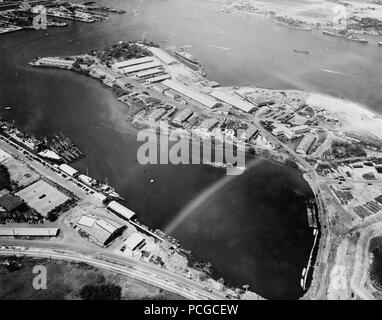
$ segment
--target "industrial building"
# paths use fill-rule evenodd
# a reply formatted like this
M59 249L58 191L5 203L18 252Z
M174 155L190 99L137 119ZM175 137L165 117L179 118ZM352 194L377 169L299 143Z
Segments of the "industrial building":
M272 134L276 136L280 136L282 135L289 140L294 138L295 137L295 133L291 129L284 126L285 125L280 125L276 124L274 129L272 130Z
M213 129L218 125L219 121L217 119L213 118L209 118L204 120L203 120L201 124L198 126L198 130L208 131L212 131L212 129Z
M183 110L178 113L177 113L172 122L177 125L181 125L185 122L193 115L193 111L189 108Z
M129 74L134 73L145 70L156 68L162 66L161 63L160 63L156 61L152 61L154 62L144 63L140 64L127 67L126 67L120 70L125 74Z
M302 140L299 144L296 149L296 152L302 154L307 154L309 150L313 144L316 138L314 135L310 134L306 134Z
M164 75L160 75L152 78L146 79L146 83L150 84L160 82L171 78L172 77L168 74L162 74Z
M73 177L77 176L78 175L78 171L70 166L66 164L61 164L59 167L60 170L65 173Z
M153 57L149 56L140 58L125 60L126 61L117 62L112 65L112 68L117 71L122 69L125 68L141 64L146 63L152 62L153 61Z
M75 62L75 60L71 59L67 59L55 57L44 57L39 59L37 59L39 60L35 63L42 66L51 66L65 68L72 68Z
M175 100L175 99L180 98L180 95L174 91L170 89L164 91L164 95Z
M309 126L305 125L298 125L300 126L296 126L292 128L293 132L298 135L309 131L310 130Z
M4 227L0 227L0 236L12 237L55 237L59 234L59 229L57 228L42 228L34 227L36 228L30 227L18 227L14 228Z
M123 89L129 89L133 87L130 82L129 79L121 77L117 79L116 78L115 83L116 85Z
M138 72L135 75L138 79L143 80L141 79L146 79L151 78L156 76L161 75L165 72L164 71L162 68L152 68L154 69L150 69Z
M256 106L244 100L238 95L234 96L229 94L222 91L221 91L216 90L211 93L211 96L215 97L215 98L224 102L238 109L248 113L249 112L250 112L257 107Z
M125 219L131 220L136 214L132 211L119 203L115 201L111 201L107 206L107 209L111 212Z
M145 244L145 240L143 236L139 233L137 232L133 232L124 242L124 246L132 251L143 248L143 247Z
M43 216L47 216L49 212L66 203L70 198L60 191L54 187L43 180L39 180L32 184L27 187L16 193L16 195L27 203L30 207L34 209Z
M150 121L158 121L165 113L166 115L167 110L164 108L157 108L153 110L148 117Z
M78 227L100 245L105 246L109 245L111 242L121 235L126 228L126 226L118 224L114 222L109 221L103 218L99 218L95 216L89 215L82 215L77 222Z
M259 131L256 127L252 126L250 126L240 135L240 139L245 140L243 141L248 142L253 139L257 137L259 133Z
M163 80L163 84L167 86L169 88L194 101L210 109L220 104L215 100L215 99L205 94L203 94L185 85L175 81L169 79L164 81Z
M178 63L176 59L165 51L159 48L155 47L148 47L147 50L148 50L160 60L164 62L164 63L168 65L172 65Z

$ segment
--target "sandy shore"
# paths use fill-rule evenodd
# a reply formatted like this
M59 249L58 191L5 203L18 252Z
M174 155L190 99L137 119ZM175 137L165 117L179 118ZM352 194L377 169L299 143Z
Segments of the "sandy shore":
M371 134L382 139L382 117L377 115L371 111L365 106L349 101L336 98L320 94L311 94L307 100L307 104L319 108L324 108L336 118L341 121L343 131L354 131Z

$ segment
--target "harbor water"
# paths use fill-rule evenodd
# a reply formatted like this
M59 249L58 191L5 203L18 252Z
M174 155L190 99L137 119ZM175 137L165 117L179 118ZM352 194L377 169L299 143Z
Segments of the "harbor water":
M269 160L259 159L240 177L227 178L223 169L205 165L140 165L136 159L137 150L136 131L129 126L130 113L127 106L117 101L111 90L100 83L85 76L62 70L32 68L27 64L33 57L80 54L103 47L116 41L146 38L166 48L189 45L203 66L208 78L226 85L254 84L259 86L278 88L293 88L330 94L362 103L377 111L382 101L381 83L382 65L372 61L380 61L381 49L369 45L365 46L325 37L319 32L306 33L282 27L264 18L249 19L219 11L216 5L201 1L167 0L122 1L118 0L107 4L129 11L124 15L112 15L112 19L92 24L69 22L68 27L36 31L29 30L0 36L0 115L38 137L61 132L71 138L87 156L73 166L102 181L106 178L126 199L129 207L136 212L140 221L152 228L166 229L175 221L180 221L171 232L198 260L211 262L215 268L215 276L224 278L228 284L236 286L249 284L251 289L268 298L298 298L303 294L300 284L301 272L307 263L313 242L312 230L308 226L305 202L311 191L299 172ZM295 54L294 48L312 51L310 55ZM12 110L5 110L4 106L11 106Z

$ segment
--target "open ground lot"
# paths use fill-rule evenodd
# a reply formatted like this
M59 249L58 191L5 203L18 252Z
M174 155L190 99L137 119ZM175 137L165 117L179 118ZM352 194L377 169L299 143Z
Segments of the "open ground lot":
M10 300L17 299L82 299L81 292L84 286L101 287L105 285L120 288L120 299L181 299L181 297L137 280L103 270L95 268L84 263L78 263L54 260L42 259L37 259L26 257L16 259L8 257L0 257L0 299L6 299ZM32 272L34 265L41 265L46 267L47 271L47 290L35 290L32 284L33 278L37 275ZM22 264L15 270L11 272L5 267L4 263L7 259L15 260L17 264Z
M10 157L3 162L3 165L5 165L9 171L11 180L16 184L21 187L30 185L32 183L38 180L40 177L37 173L30 169L22 163L14 158Z
M70 198L58 190L54 187L43 180L40 180L18 192L16 195L25 201L29 206L33 208L42 215L45 216L52 210L68 201Z

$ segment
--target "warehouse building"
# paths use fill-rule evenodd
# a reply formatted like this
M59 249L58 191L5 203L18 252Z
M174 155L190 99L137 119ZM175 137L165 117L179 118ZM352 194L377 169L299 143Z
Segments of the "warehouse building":
M132 251L143 248L145 244L145 240L143 236L139 233L137 232L133 232L124 242L124 246L130 250Z
M20 198L26 202L28 206L34 209L43 216L47 216L49 212L50 212L65 204L71 199L60 191L54 187L43 180L39 180L18 192L15 194Z
M19 227L13 228L5 227L0 227L0 236L13 237L55 237L59 234L59 229L57 228L47 228Z
M203 94L185 85L175 81L169 79L162 82L165 85L169 88L194 101L210 109L220 104L215 100L216 99L210 97L210 96Z
M153 57L149 56L140 58L125 60L126 61L117 62L112 65L112 68L117 71L122 69L125 68L141 64L146 63L152 62L153 61Z
M176 114L172 122L177 125L181 125L185 122L193 115L193 111L189 108L185 109Z
M308 134L304 136L304 137L297 147L296 150L297 153L304 154L304 155L308 153L309 150L315 141L316 137L315 136L311 134Z
M164 62L164 63L168 65L172 65L178 63L176 59L165 51L159 48L155 47L148 47L147 49L160 60Z
M255 105L252 104L240 98L238 95L234 96L229 94L222 91L221 91L216 90L211 93L211 96L215 97L215 98L224 102L238 109L248 113L252 111L252 110L256 108Z
M175 100L176 99L180 98L180 95L174 91L170 89L169 89L165 91L164 90L164 95Z
M132 211L119 203L115 201L111 201L107 206L107 209L111 212L125 219L131 220L136 214Z
M171 78L169 74L163 74L165 75L160 75L152 78L146 79L146 83L148 83L148 84L160 82Z
M165 113L166 115L167 110L164 108L157 108L152 111L149 116L148 115L149 120L154 121L158 121Z
M306 132L310 131L310 130L309 126L305 125L298 125L300 126L296 126L292 128L293 132L298 135Z
M157 68L163 65L160 63L156 61L152 61L154 62L144 63L127 67L121 69L121 73L122 72L125 74L137 73L137 72L145 70Z
M121 78L116 79L115 84L116 85L121 88L124 89L129 89L133 87L128 79L126 78L121 77Z
M257 137L259 133L259 131L256 127L252 126L250 126L240 135L240 139L245 140L243 141L248 142Z
M78 227L90 237L98 244L104 246L108 245L117 238L122 235L123 232L126 228L126 226L112 222L103 218L99 218L95 216L91 215L82 215L77 222Z
M201 124L198 126L198 130L200 130L204 131L209 132L217 126L219 122L217 119L213 118L210 118L203 120Z
M78 171L70 166L66 164L61 164L59 167L60 170L65 173L73 177L76 177L78 175Z
M165 72L164 71L162 68L152 68L154 69L150 69L138 72L135 75L137 78L141 80L150 78L161 75Z

